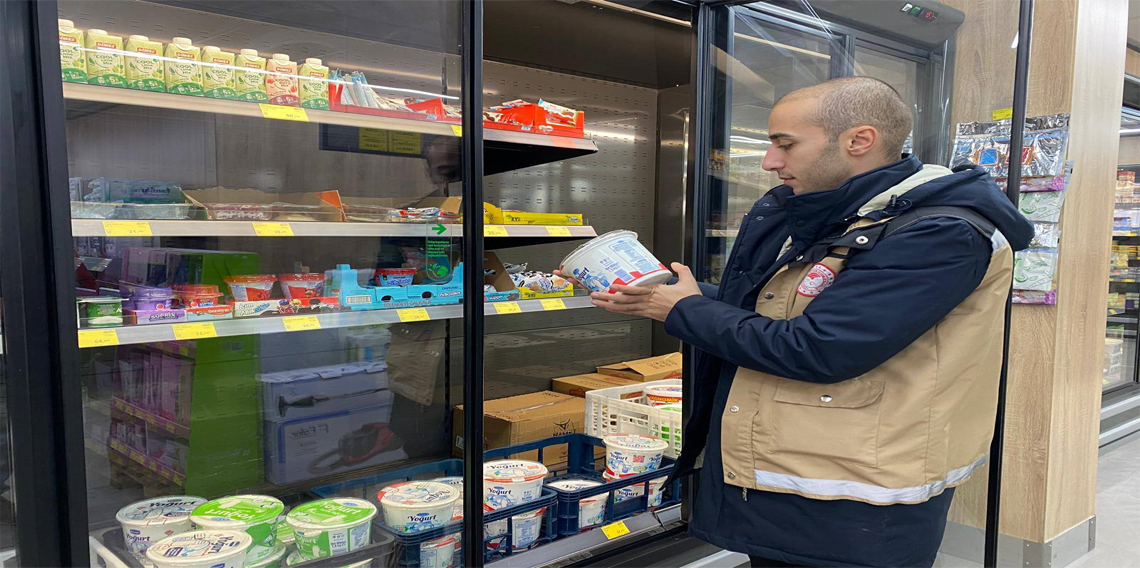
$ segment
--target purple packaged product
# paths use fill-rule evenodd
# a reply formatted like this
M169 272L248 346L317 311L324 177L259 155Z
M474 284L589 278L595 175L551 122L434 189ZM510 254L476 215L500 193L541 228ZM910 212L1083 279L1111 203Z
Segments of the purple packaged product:
M169 307L174 296L170 287L146 287L139 286L132 287L132 291L126 307L133 311L146 311L165 310Z
M124 310L125 315L134 316L136 325L156 324L163 323L179 323L187 321L185 310L179 309L175 310Z

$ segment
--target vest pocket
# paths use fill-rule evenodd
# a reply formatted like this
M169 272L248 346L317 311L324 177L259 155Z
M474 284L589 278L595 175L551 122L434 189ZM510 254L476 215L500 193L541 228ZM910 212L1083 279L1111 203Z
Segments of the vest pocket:
M771 410L758 416L756 435L767 431L770 442L766 454L795 454L854 463L877 468L877 449L884 382L856 379L826 385L782 380L776 389ZM796 470L799 462L793 459L780 459Z

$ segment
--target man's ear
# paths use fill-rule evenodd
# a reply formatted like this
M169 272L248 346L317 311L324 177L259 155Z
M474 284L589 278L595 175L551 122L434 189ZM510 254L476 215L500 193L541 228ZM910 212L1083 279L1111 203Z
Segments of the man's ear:
M844 148L849 154L856 157L860 157L867 154L875 149L879 136L877 129L869 125L863 125L854 127L845 132L843 137L842 137Z

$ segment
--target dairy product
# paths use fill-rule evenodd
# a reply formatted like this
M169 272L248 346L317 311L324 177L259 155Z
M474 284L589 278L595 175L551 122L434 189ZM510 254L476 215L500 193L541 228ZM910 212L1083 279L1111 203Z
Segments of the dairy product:
M203 90L206 97L232 100L237 98L235 87L235 54L223 51L215 46L205 46L202 51L201 58L203 64Z
M483 471L484 505L492 509L500 509L533 501L539 498L544 477L548 474L547 468L541 463L523 460L511 460L498 460L485 463Z
M266 92L270 103L279 105L298 106L299 101L298 90L297 63L289 60L288 54L275 53L266 63L266 69L269 73L265 78Z
M580 246L563 259L560 269L561 274L570 274L584 287L594 292L607 292L612 285L645 286L667 282L673 274L637 240L637 234L631 231L618 230L606 233Z
M377 513L376 507L369 502L361 499L337 498L308 502L296 507L286 515L286 520L295 531L294 543L298 553L303 558L310 559L341 555L366 546L371 543L371 530L370 521Z
M146 553L146 559L159 568L242 568L244 564L245 552L250 547L251 539L246 533L237 531L196 531L169 537L150 547Z
M190 519L197 528L211 530L236 530L245 531L252 539L252 543L247 553L246 563L260 562L274 553L276 545L276 524L280 515L284 512L284 504L279 500L270 496L258 495L237 495L214 500L201 505L194 510Z
M125 50L130 54L126 56L126 79L128 88L148 91L165 92L164 65L159 58L163 52L163 46L161 42L150 40L147 36L139 35L130 35L126 44Z
M235 72L235 83L236 99L251 102L268 102L266 91L266 59L258 56L258 52L253 49L242 49L235 59L235 66L239 68Z
M83 50L85 32L76 28L71 20L58 19L62 81L86 83L88 79L86 61Z
M122 37L108 34L105 30L97 29L89 29L86 34L84 39L86 50L87 83L97 85L119 87L126 87L124 56L121 52L124 46Z
M189 38L175 37L166 49L165 56L169 59L165 61L166 91L170 93L198 96L203 96L203 83L200 48L193 46Z
M297 74L301 77L299 82L300 106L305 108L322 109L329 109L328 85L329 68L322 65L322 60L317 58L307 58Z
M124 543L128 551L141 557L150 546L168 537L192 530L190 515L193 509L206 501L202 498L191 496L169 496L135 502L119 510L115 517L122 527Z

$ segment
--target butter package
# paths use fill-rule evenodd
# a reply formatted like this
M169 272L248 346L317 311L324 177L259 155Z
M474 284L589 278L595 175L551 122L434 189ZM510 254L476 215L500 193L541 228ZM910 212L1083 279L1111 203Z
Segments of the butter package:
M268 96L266 92L266 59L259 56L257 51L253 49L242 49L235 59L235 67L239 67L235 72L235 88L237 100L252 102L268 102Z
M73 21L64 19L58 20L62 80L68 82L87 83L88 78L87 73L86 59L83 53L84 41L84 32L74 27Z
M322 65L322 60L317 58L307 58L299 70L300 82L300 104L302 108L321 109L325 110L329 109L328 86L329 68Z
M165 92L164 65L160 59L163 51L163 46L161 42L150 40L147 36L139 35L130 35L126 44L126 71L127 87L132 89L159 92Z
M167 58L165 67L166 81L166 91L170 93L195 96L202 96L204 92L203 88L202 67L199 63L201 58L200 48L193 46L190 38L177 37L167 46L165 55Z
M287 54L275 53L266 63L265 69L270 73L266 76L266 92L271 104L290 106L298 106L299 101L297 75L297 64L289 59Z
M211 98L233 100L237 98L237 93L235 87L235 54L223 51L215 46L205 46L202 51L201 57L203 65L203 84L204 96Z
M671 353L666 355L596 367L597 372L604 375L614 376L641 382L681 378L682 368L682 353Z
M87 75L89 84L117 87L126 87L125 68L124 57L121 52L124 46L122 37L108 34L105 30L92 29L87 31L85 38Z

